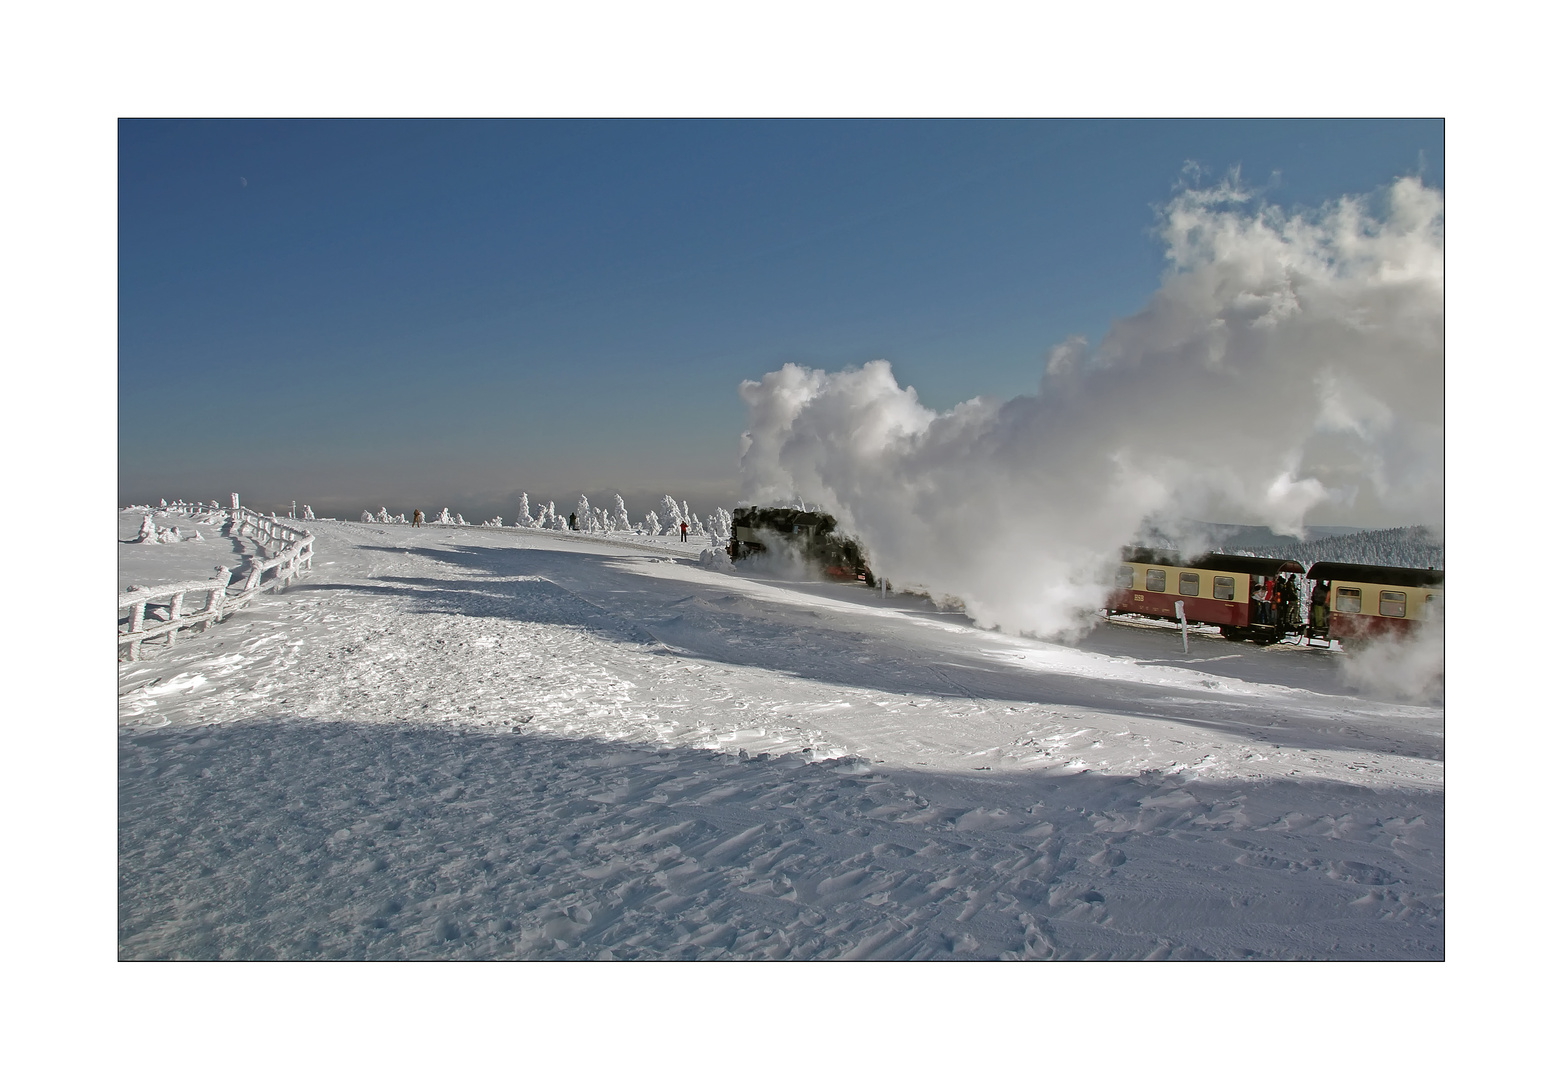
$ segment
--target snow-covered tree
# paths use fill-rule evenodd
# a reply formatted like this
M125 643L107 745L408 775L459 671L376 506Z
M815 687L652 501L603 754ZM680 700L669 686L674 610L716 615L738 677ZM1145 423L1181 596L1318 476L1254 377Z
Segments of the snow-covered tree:
M664 523L663 532L667 534L673 534L677 533L680 520L688 520L681 517L682 512L679 503L670 495L664 495L662 503L662 512L661 517Z
M580 498L575 512L577 529L586 532L594 532L595 520L592 508L584 493Z
M144 514L136 541L140 543L157 543L157 528L150 514Z
M450 525L456 524L451 517L448 508L443 508L438 516L431 524Z
M655 511L648 511L645 518L645 527L648 534L654 536L659 534L661 526L657 515Z
M365 510L361 516L361 521L364 523L374 523L376 520L375 516L371 511Z
M316 520L311 507L309 504L305 504L304 509L304 520L309 521ZM217 509L217 505L214 501L213 505L213 509Z
M615 494L611 520L611 529L621 531L629 531L631 524L621 495Z
M538 523L531 517L528 495L524 492L520 495L518 515L516 523L517 527L530 528L536 527Z
M466 526L470 523L466 522L459 513L454 515L454 524L460 526Z

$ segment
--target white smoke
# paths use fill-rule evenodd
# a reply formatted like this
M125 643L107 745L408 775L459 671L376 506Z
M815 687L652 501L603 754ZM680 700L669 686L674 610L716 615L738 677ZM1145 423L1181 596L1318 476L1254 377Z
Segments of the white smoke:
M1364 645L1348 644L1342 662L1342 674L1347 685L1374 693L1417 702L1442 702L1444 694L1445 662L1445 629L1441 605L1431 609L1433 613L1404 637L1386 637L1374 639Z
M1178 520L1238 511L1280 532L1299 533L1305 514L1324 505L1347 509L1367 492L1387 511L1439 523L1443 509L1443 197L1414 179L1403 179L1383 193L1381 214L1371 214L1368 199L1346 198L1315 211L1284 214L1229 180L1218 187L1179 192L1160 216L1170 267L1143 311L1114 323L1097 348L1073 338L1050 350L1037 394L1001 401L978 397L940 414L929 409L880 361L830 374L789 364L739 388L751 412L740 465L747 500L764 504L798 498L822 504L865 542L874 573L961 597L980 625L1052 636L1076 633L1104 600L1118 549L1150 523L1174 531Z

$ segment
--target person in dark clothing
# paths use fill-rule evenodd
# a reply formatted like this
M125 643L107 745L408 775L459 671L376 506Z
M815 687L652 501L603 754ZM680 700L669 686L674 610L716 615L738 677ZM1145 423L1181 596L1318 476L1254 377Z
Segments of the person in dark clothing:
M1312 593L1311 599L1312 609L1310 615L1310 632L1312 636L1328 637L1328 612L1330 584L1326 581L1320 580L1316 585Z
M576 513L572 512L569 516L568 521L568 526L571 531L577 531L577 518Z
M686 521L680 521L680 534L681 542L687 542L688 527Z
M415 509L412 524L416 527L420 527L423 522L423 517L421 509Z

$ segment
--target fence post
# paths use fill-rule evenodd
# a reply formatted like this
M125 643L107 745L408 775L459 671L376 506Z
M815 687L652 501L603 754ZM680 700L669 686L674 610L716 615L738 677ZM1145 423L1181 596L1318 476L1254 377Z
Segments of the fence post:
M167 643L170 647L176 642L179 631L177 622L181 618L185 593L179 592L173 595L170 607L169 620L172 625L168 631Z
M215 614L220 619L226 596L226 590L231 577L231 570L224 566L216 566L212 587L205 610Z
M130 606L129 632L133 634L141 631L144 625L146 603L143 601ZM140 658L140 638L130 642L130 660L136 660ZM128 591L132 593L150 591L140 586L132 586Z

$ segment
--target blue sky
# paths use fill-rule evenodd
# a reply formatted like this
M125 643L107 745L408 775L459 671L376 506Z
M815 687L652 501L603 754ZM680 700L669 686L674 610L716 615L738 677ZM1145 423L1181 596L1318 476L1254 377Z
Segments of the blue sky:
M1211 177L1234 167L1283 208L1373 191L1409 172L1444 187L1443 121L1395 122L162 122L122 121L119 130L119 498L217 497L237 488L252 506L309 502L320 512L447 505L469 517L512 512L516 492L557 500L622 491L634 512L664 490L708 508L736 497L738 440L746 419L736 386L790 361L833 369L883 357L937 409L982 393L1008 397L1035 390L1046 349L1074 333L1096 341L1114 318L1134 314L1155 289L1164 263L1154 218L1193 161ZM145 416L231 436L191 443L127 438Z

